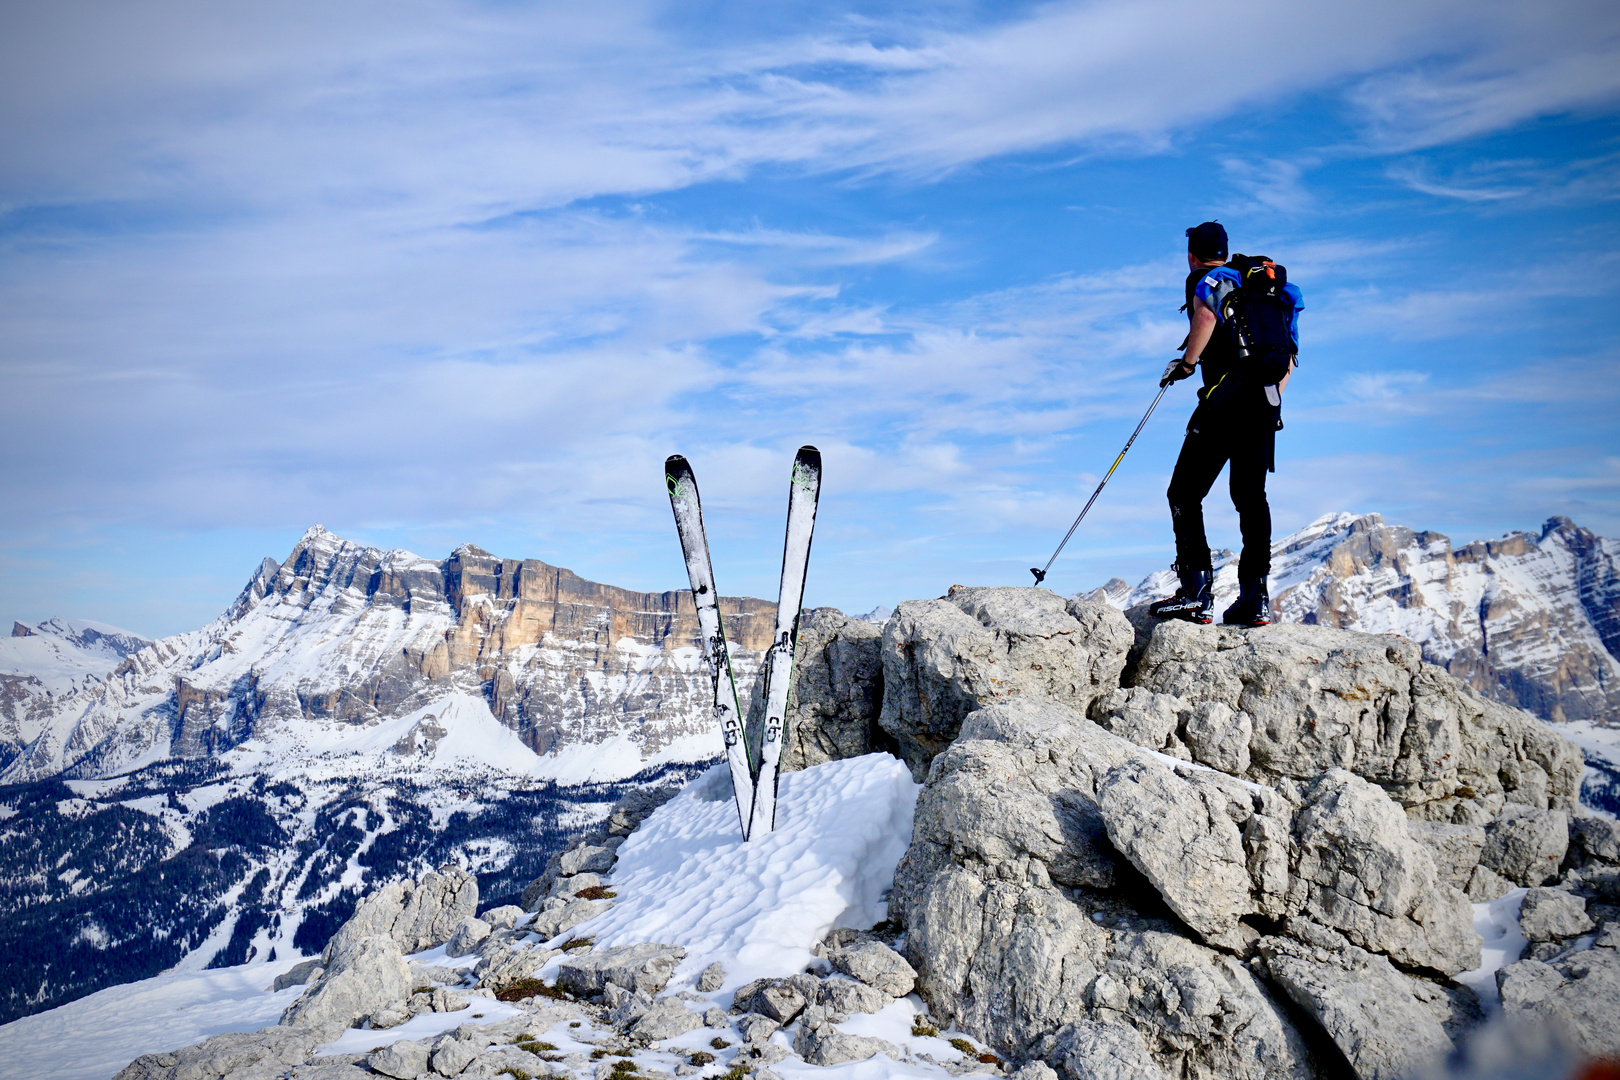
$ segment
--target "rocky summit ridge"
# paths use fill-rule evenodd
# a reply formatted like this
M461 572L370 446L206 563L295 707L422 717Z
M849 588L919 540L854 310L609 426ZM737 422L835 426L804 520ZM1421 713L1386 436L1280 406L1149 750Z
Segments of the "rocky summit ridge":
M856 761L902 759L921 787L882 923L867 927L776 927L822 935L809 970L785 970L741 984L695 948L707 938L698 917L650 919L637 941L613 915L639 877L615 875L645 829L673 841L691 828L659 816L715 803L718 772L656 810L666 796L638 796L552 861L515 907L477 915L456 868L374 894L329 944L305 992L274 1028L136 1060L120 1080L497 1076L755 1076L885 1057L907 1075L1012 1074L1020 1080L1413 1077L1438 1068L1511 1065L1487 1035L1507 1028L1537 1075L1566 1076L1583 1057L1620 1056L1620 824L1580 805L1581 754L1536 717L1487 697L1424 658L1413 640L1300 623L1251 630L1156 622L1137 609L1023 588L954 588L946 598L902 603L881 627L825 610L812 615L800 643L788 765L806 776ZM409 1040L387 1034L410 1017L463 1007L483 994L518 1002L522 1015ZM473 965L410 968L404 953L442 939ZM358 1023L373 1051L317 1060L317 1047ZM1481 913L1505 913L1516 933L1481 941ZM923 1041L944 1028L961 1054L944 1061ZM910 1037L878 1025L909 1000ZM715 1053L691 1054L713 1027ZM596 926L615 928L611 944L595 945Z
M1456 546L1445 535L1386 523L1381 515L1338 513L1324 516L1273 544L1272 605L1276 620L1401 635L1421 645L1425 658L1486 694L1550 720L1620 724L1620 540L1601 537L1563 517L1549 518L1538 532L1515 531L1498 538ZM1124 609L1170 594L1176 586L1172 571L1153 573L1134 588L1117 578L1088 595ZM1216 592L1218 611L1235 599L1238 586L1234 553L1217 553Z

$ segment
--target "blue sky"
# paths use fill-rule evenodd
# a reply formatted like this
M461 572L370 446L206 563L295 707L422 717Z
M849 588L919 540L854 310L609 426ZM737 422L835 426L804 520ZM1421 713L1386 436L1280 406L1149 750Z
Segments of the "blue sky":
M1182 229L1215 216L1237 249L1284 261L1306 294L1300 370L1288 393L1271 498L1278 536L1332 510L1370 511L1465 542L1567 515L1605 535L1620 535L1620 355L1613 329L1620 264L1620 7L1596 3L610 4L416 2L383 4L69 3L8 10L0 40L0 454L0 618L95 617L155 636L194 628L223 609L265 553L281 559L308 525L438 558L463 541L643 590L685 584L660 470L667 453L684 452L698 470L722 590L774 597L788 466L798 444L821 447L827 474L806 602L861 610L966 584L1028 583L1134 426L1181 334ZM1048 581L1068 593L1167 566L1172 550L1163 493L1192 397L1187 383L1172 390ZM1213 542L1237 543L1222 484L1208 502Z

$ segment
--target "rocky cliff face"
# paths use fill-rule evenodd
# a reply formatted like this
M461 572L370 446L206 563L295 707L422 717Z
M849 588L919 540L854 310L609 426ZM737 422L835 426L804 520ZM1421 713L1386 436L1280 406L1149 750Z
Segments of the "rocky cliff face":
M1552 720L1588 720L1614 724L1620 717L1620 541L1599 537L1563 517L1550 518L1539 533L1521 532L1456 548L1445 535L1386 524L1379 515L1328 514L1274 545L1271 591L1275 616L1281 621L1402 635L1421 646L1425 658L1490 696ZM1089 595L1123 609L1173 592L1173 573L1161 570L1133 589L1118 579ZM1217 602L1222 608L1237 596L1236 561L1228 551L1217 558Z
M440 754L448 702L474 703L536 755L596 749L598 777L632 774L654 759L700 760L720 752L706 705L708 689L691 598L685 590L647 595L590 582L537 560L504 560L467 545L442 562L355 545L316 526L303 537L283 564L266 559L229 611L202 630L149 644L125 658L107 677L31 705L29 730L12 723L12 760L0 781L17 782L59 775L85 778L118 774L159 760L213 756L254 739L280 755L327 756L351 745L373 755L378 728L391 724L387 745L405 757ZM721 599L735 667L746 689L770 637L775 608L763 600ZM532 764L508 758L489 762L522 772Z
M1252 630L1157 622L1135 608L1128 618L1107 604L1024 589L957 589L945 600L900 604L877 646L883 687L876 722L924 781L911 847L897 871L890 913L906 927L905 951L930 1008L1015 1062L1040 1058L1068 1077L1405 1077L1437 1065L1486 1015L1480 995L1500 996L1509 1014L1555 1031L1587 1054L1620 1051L1620 952L1609 946L1620 924L1620 828L1577 803L1582 764L1577 749L1531 715L1491 700L1424 659L1406 638L1295 624ZM1498 973L1485 968L1470 901L1489 902L1520 888L1542 895L1560 930L1525 929L1532 944ZM848 646L862 649L870 634L854 631Z

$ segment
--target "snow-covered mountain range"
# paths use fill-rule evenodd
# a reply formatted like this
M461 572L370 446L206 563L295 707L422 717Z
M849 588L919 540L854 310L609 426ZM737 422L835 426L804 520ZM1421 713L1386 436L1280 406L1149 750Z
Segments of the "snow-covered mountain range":
M536 560L503 560L467 545L440 562L354 544L314 527L282 564L267 558L229 609L202 630L154 642L99 624L55 621L16 627L0 653L0 1022L130 979L317 950L376 884L454 859L473 871L491 902L514 897L556 851L628 788L691 776L722 749L703 702L708 690L689 593L642 594L597 584ZM1609 766L1608 731L1582 735L1620 714L1618 545L1557 518L1543 531L1455 549L1443 536L1385 525L1377 515L1329 516L1277 544L1274 596L1280 619L1407 635L1433 660L1486 692L1555 720L1588 752L1588 802L1620 807L1620 772ZM774 604L749 598L722 600L741 689L747 695L774 618ZM1167 573L1132 588L1116 578L1098 594L1121 608L1170 590ZM1223 605L1235 590L1235 565L1224 565L1217 581Z
M286 762L317 764L355 756L369 765L394 759L412 772L425 761L473 760L501 771L562 779L618 779L664 761L706 761L721 750L703 699L707 690L692 600L684 590L646 595L595 583L536 560L503 560L468 545L441 561L356 545L317 526L307 532L282 565L267 557L227 612L198 631L147 644L129 636L104 638L127 648L104 678L47 676L32 693L7 693L0 728L3 784L60 776L85 779L113 776L165 759L210 757L240 747ZM736 672L746 690L771 634L775 606L759 600L722 599Z
M49 622L16 629L0 654L0 967L0 1021L157 971L236 964L250 957L317 951L371 886L454 859L476 873L485 896L514 896L556 850L630 787L688 776L722 751L704 699L709 690L689 593L643 594L594 583L536 560L503 560L466 545L441 562L356 545L315 526L281 564L266 558L228 611L199 631L151 642L97 624ZM722 598L735 666L745 694L773 629L774 603Z
M41 717L52 710L56 701L95 687L127 657L151 645L151 641L130 632L101 623L55 618L36 624L14 623L10 639L0 639L0 769L14 759L31 725L30 717Z
M1518 532L1457 547L1444 535L1385 523L1380 514L1328 514L1273 544L1272 605L1276 620L1401 635L1421 645L1424 657L1488 695L1551 720L1620 724L1620 540L1599 537L1562 516L1549 519L1540 532ZM1176 586L1174 573L1164 569L1133 588L1117 577L1090 595L1123 609L1170 594ZM1216 553L1217 612L1237 597L1237 561L1234 552Z

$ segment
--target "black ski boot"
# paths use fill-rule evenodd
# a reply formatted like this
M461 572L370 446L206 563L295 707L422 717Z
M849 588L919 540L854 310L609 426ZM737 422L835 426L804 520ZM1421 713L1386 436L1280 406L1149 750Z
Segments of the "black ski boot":
M1250 627L1268 626L1271 620L1267 587L1265 581L1240 582L1240 595L1236 602L1224 611L1223 624Z
M1177 567L1180 585L1173 597L1154 602L1149 606L1150 614L1161 619L1178 618L1204 625L1213 623L1213 600L1212 593L1213 573L1208 571L1185 571Z

